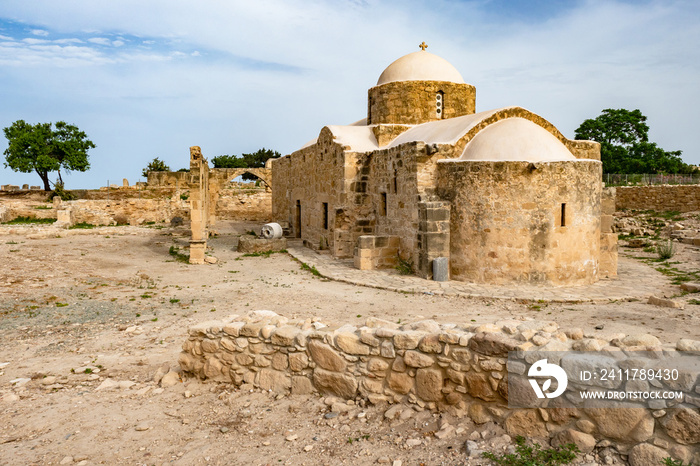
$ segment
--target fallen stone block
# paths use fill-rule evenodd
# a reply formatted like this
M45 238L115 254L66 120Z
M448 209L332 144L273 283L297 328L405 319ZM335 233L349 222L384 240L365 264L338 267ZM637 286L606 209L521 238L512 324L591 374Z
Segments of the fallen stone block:
M691 293L695 293L700 292L700 283L685 283L681 284L681 290L686 291Z
M671 299L664 298L660 298L652 295L649 299L648 303L654 305L662 307L674 308L679 309L684 309L684 303L678 302Z
M258 253L270 251L278 251L285 250L287 246L287 242L286 238L266 239L250 236L252 235L245 235L240 237L237 249L238 252L245 253Z

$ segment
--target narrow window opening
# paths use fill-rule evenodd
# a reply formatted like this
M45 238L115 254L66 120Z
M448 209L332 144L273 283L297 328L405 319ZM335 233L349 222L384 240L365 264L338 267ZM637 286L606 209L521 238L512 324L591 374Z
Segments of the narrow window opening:
M393 191L395 195L397 192L397 180L398 176L397 169L394 169L393 184Z
M383 217L387 215L387 193L381 193L381 200L380 213Z
M301 204L300 200L297 200L296 203L295 210L294 227L295 237L297 238L301 238Z
M439 120L443 118L444 110L444 95L443 91L439 91L436 95L436 116Z
M328 203L324 202L323 205L323 229L328 229Z
M561 227L566 227L566 205L567 204L563 203L561 205Z

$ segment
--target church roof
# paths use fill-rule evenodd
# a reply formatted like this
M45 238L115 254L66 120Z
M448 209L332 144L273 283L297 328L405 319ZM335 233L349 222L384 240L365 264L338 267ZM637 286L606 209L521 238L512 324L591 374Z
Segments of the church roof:
M380 76L377 82L377 86L391 82L414 81L443 81L464 84L465 82L461 75L454 66L444 59L438 56L422 50L417 52L411 53L396 60L387 67Z

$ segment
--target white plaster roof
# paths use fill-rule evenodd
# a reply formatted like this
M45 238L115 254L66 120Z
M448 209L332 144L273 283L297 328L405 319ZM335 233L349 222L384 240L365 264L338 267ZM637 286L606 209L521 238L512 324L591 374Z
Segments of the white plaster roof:
M387 67L380 76L376 86L391 82L414 81L443 81L464 84L465 82L460 73L447 60L423 50L406 55L396 60Z
M367 119L365 118L359 120L348 125L349 127L366 126ZM314 139L308 142L301 147L301 149L311 146L317 143L318 139L319 138L314 138ZM342 126L332 126L332 128L342 128ZM377 148L377 147L372 148L374 149L370 149L368 150L373 150ZM334 136L337 133L333 132ZM376 137L375 139L375 145L376 143Z
M371 127L366 126L327 126L333 134L335 142L344 146L348 146L352 152L368 152L378 149L378 144Z
M429 122L418 125L406 131L393 140L389 147L394 147L406 143L418 141L424 142L427 144L454 144L475 126L483 120L501 110L515 107L507 107L503 109L495 109L464 116Z
M576 160L573 155L562 142L548 131L535 123L523 118L516 117L502 120L492 124L480 131L467 143L459 160L514 161L542 162L553 161Z

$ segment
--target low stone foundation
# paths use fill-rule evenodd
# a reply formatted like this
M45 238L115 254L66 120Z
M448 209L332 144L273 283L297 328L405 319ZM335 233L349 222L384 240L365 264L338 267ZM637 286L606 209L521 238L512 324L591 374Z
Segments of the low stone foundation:
M619 351L648 350L666 354L678 351L700 351L700 342L681 339L675 347L664 346L652 335L619 336L608 342L584 335L580 329L561 330L555 322L507 320L491 324L467 326L440 324L429 320L400 325L370 317L361 328L350 325L328 327L317 320L291 321L270 311L256 311L246 316L232 316L224 321L211 321L192 326L179 359L183 370L200 378L233 384L242 388L258 388L280 393L302 394L321 393L373 403L407 403L448 412L459 417L468 416L477 424L493 421L503 426L509 434L548 439L554 444L575 442L583 452L589 452L596 446L613 445L622 453L651 448L657 453L687 461L700 459L700 398L696 379L686 379L675 388L685 391L682 402L665 401L654 404L627 403L599 409L560 407L552 402L546 409L511 409L508 405L508 351L585 351L611 354Z

